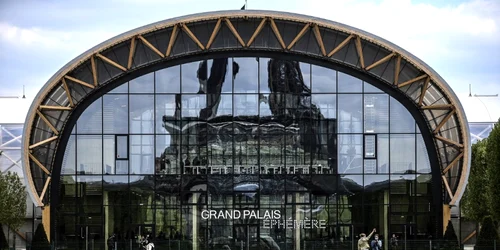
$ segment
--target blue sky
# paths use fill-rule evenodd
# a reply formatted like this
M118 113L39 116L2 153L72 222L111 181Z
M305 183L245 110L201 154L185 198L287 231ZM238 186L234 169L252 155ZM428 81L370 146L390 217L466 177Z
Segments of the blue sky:
M249 9L265 9L287 11L316 16L336 21L362 29L384 38L411 52L435 69L452 87L461 100L470 121L478 121L497 120L500 115L500 98L468 98L468 88L471 83L473 94L500 94L500 1L496 0L421 0L378 0L374 1L352 0L248 0ZM0 116L19 116L13 122L22 122L29 104L38 91L54 73L72 59L97 44L123 32L157 21L183 15L214 10L238 9L244 4L244 0L110 0L106 1L98 0L77 1L69 0L1 0L0 8L0 96L22 95L22 85L26 85L27 99L13 109L5 110L5 100L0 101Z

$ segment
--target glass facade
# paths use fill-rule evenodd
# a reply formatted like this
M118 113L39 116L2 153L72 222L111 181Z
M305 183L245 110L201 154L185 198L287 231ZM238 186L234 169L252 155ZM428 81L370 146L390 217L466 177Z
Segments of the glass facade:
M386 243L391 234L404 235L410 239L427 239L438 218L432 198L430 161L422 136L412 116L401 103L371 84L344 73L308 63L278 59L245 57L241 58L220 58L188 63L159 70L120 85L91 104L78 119L67 144L61 172L61 184L54 222L56 243L82 249L91 239L94 249L109 249L105 241L115 233L120 249L138 249L138 237L148 235L154 239L157 249L225 249L226 244L231 249L321 249L325 247L351 248L360 232L369 233L374 227ZM226 211L238 210L279 211L282 218L292 220L325 220L324 228L267 229L259 219L204 219L202 213L207 210Z

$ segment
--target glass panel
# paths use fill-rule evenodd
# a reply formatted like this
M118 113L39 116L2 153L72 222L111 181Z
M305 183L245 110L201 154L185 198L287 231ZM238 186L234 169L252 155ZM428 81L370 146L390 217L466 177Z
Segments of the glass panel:
M312 104L319 108L321 113L322 117L327 118L336 118L337 114L336 105L337 107L337 95L335 94L312 94Z
M110 93L128 93L128 85L129 85L127 81L126 83L124 83L118 86L109 92Z
M167 133L172 133L173 125L179 126L175 119L179 119L180 111L181 107L180 102L176 106L176 95L156 95L155 98L156 103L155 105L156 111L155 109L156 117L155 115L156 125L156 133L162 134Z
M389 135L387 134L381 134L377 135L377 152L378 156L377 157L377 161L378 173L389 173Z
M388 95L384 94L364 94L364 129L365 133L385 133L389 132L389 102Z
M77 135L77 174L102 174L102 139L102 135Z
M416 171L419 173L431 173L431 169L428 152L421 134L417 134L417 153L417 167Z
M377 87L376 87L373 85L369 83L365 82L363 82L364 86L363 92L366 93L383 93L383 91Z
M115 136L113 135L104 135L103 138L103 170L104 174L114 174L116 173L115 164L115 159L116 161L115 154L115 146L117 145L115 141Z
M130 174L154 174L154 140L154 136L150 135L130 135L130 164L129 168L130 170Z
M116 159L128 159L128 136L116 136Z
M154 72L152 72L134 79L129 82L129 92L132 93L154 93Z
M415 133L415 120L406 108L399 102L395 98L390 97L390 133Z
M376 151L376 146L377 142L376 139L376 135L365 135L364 138L364 157L367 158L377 158Z
M415 173L415 134L392 134L390 137L390 163L391 173Z
M156 93L180 93L180 66L178 65L174 66L160 70L155 72L155 89Z
M362 165L363 167L363 147L362 142L363 138L362 135L349 135L338 135L338 141L339 149L338 147L339 163L339 173L343 174L346 173L363 173Z
M154 95L130 95L129 99L130 101L130 133L153 133L154 129L154 121L153 123L154 115Z
M269 80L268 82L269 76L268 67L270 59L268 58L259 58L259 79L260 93L270 93Z
M88 107L85 110L79 118L77 124L77 134L100 134L102 131L102 99L100 98L95 101Z
M363 85L362 84L362 80L359 79L350 75L340 72L338 72L338 92L347 93L361 93Z
M104 133L109 134L124 134L128 133L128 95L110 95L108 94L103 96L103 125Z
M61 175L73 175L77 172L75 170L76 168L76 160L75 162L76 156L76 145L75 136L71 135L68 140L66 147L63 161L61 171Z
M358 94L339 94L338 97L339 133L362 133L363 130L362 125L362 110L363 112L362 103L362 95Z
M256 58L234 58L232 64L232 71L233 69L232 75L234 79L234 93L257 93L259 88L258 83L258 62Z
M203 89L202 85L203 81L203 75L206 75L206 67L202 66L203 62L192 62L181 65L181 87L182 93L198 93L202 89Z
M337 72L333 70L326 68L314 65L312 65L312 92L315 93L332 93L336 92L337 84L336 77L337 79Z

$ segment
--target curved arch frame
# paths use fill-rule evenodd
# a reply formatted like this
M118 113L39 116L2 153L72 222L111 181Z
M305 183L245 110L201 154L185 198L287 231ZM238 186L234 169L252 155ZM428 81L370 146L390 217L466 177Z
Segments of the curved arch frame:
M139 28L113 38L84 53L59 70L42 88L33 103L26 118L23 145L23 168L31 198L37 206L44 206L54 168L56 151L59 147L64 130L75 109L91 96L119 78L124 79L145 68L179 58L218 52L239 52L264 51L304 56L347 67L362 74L366 74L402 93L417 107L427 124L426 132L433 135L435 149L427 149L436 151L444 191L444 204L455 205L463 193L469 172L470 152L470 141L467 121L462 106L451 88L435 71L414 56L393 44L371 34L339 23L312 17L280 12L247 11L224 11L199 14L166 20Z

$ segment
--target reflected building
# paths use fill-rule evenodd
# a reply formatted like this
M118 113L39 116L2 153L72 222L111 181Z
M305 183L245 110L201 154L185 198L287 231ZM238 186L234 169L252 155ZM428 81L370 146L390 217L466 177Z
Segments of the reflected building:
M104 241L112 234L117 234L119 249L135 248L139 235L149 235L155 239L158 249L228 249L292 249L327 248L350 249L357 236L374 228L387 240L389 235L396 234L415 240L441 237L446 224L447 207L461 195L462 167L468 153L467 134L460 133L468 126L462 122L460 106L453 95L446 96L442 90L452 91L436 76L419 77L420 69L405 63L380 48L373 57L366 43L363 69L359 73L351 68L359 66L359 61L348 67L349 54L356 50L355 38L352 47L339 48L344 55L343 62L326 62L307 55L311 46L303 43L305 35L285 29L292 21L279 21L279 37L273 29L274 20L259 18L260 12L218 12L222 19L200 20L195 26L170 25L167 34L130 36L132 40L111 54L91 55L88 64L70 76L63 77L57 89L59 98L47 97L34 119L48 120L51 125L33 129L27 142L30 146L28 170L33 173L33 198L50 213L50 237L57 245L81 249L91 243L97 249L108 249ZM301 229L272 229L264 227L259 219L202 219L203 210L278 210L284 219L325 221L325 228ZM340 43L329 45L314 41L317 27L305 25L309 39L319 50L336 50ZM387 84L386 70L394 77L394 67L402 71L398 84ZM385 66L384 71L376 67L380 78L368 77L366 65ZM296 50L296 54L279 49L281 39ZM203 33L203 25L214 26L214 32ZM50 179L39 171L40 165L52 174ZM121 73L115 70L128 71L135 68L136 72L118 77ZM241 13L254 15L250 20L240 17ZM42 130L54 135L44 140ZM252 35L256 29L267 36ZM246 31L246 22L256 27ZM326 26L319 31L328 36ZM202 46L211 53L196 50ZM303 17L290 14L296 21ZM50 150L54 140L60 143ZM147 60L166 62L156 64Z

